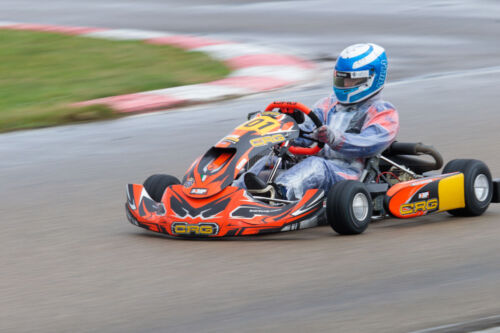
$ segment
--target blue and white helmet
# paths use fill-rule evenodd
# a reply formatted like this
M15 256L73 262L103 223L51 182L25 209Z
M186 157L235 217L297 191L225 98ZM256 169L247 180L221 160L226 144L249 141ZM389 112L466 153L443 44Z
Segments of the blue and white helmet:
M351 104L360 102L369 98L381 90L384 86L386 78L387 66L387 57L385 51L381 46L371 43L359 44L352 45L343 50L337 60L334 70L334 81L333 88L338 101L342 104Z

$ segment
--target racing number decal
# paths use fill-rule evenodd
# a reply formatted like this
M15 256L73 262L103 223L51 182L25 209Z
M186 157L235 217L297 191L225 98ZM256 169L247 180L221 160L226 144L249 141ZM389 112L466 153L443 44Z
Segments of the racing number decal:
M279 125L278 121L270 117L266 116L262 116L251 120L240 126L238 129L242 129L248 131L255 131L257 132L261 135L269 133L272 129Z

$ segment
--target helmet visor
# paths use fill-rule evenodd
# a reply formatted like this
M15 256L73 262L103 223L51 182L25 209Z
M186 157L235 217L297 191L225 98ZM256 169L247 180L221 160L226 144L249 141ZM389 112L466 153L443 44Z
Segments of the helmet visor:
M334 86L337 88L351 88L360 86L366 83L369 79L369 71L346 72L338 71L334 71Z

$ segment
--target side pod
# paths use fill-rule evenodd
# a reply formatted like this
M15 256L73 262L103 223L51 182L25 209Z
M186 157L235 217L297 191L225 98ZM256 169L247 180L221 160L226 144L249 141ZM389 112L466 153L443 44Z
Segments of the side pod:
M396 184L387 191L385 202L386 210L393 216L399 218L409 218L465 207L464 174L457 172L422 178L417 180L413 180Z

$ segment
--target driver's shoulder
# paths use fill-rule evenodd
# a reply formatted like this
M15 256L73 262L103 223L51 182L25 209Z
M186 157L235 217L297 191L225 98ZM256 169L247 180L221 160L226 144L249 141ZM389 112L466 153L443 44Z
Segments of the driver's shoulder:
M325 120L327 118L327 114L332 110L333 110L335 105L338 103L336 98L334 94L332 93L333 94L324 97L317 101L314 105L312 109L317 115L321 119Z
M333 95L333 93L320 99L313 105L313 109L329 110L330 109L336 104L337 104L337 100L334 93Z
M374 100L370 103L369 108L377 113L380 113L386 111L392 111L397 112L396 108L395 107L391 102L381 99L377 99L375 100Z

